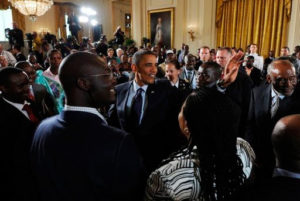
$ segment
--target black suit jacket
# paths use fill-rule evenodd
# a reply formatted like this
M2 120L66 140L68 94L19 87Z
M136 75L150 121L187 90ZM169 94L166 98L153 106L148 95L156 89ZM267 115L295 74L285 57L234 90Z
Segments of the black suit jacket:
M112 106L109 113L109 122L114 125L119 127L128 132L133 134L142 155L148 173L157 168L161 161L174 151L180 148L181 145L184 141L180 134L178 123L178 115L180 108L181 101L177 95L178 91L171 86L168 80L157 80L155 84L149 85L146 92L147 104L141 123L138 127L133 126L131 120L130 111L126 111L126 105L132 83L132 81L116 86L117 97L115 105Z
M300 110L299 87L297 86L294 92L291 97L286 97L280 101L280 104L275 116L271 118L271 85L266 82L260 85L252 90L249 110L247 126L245 135L246 139L251 145L256 153L256 158L258 163L264 171L261 173L270 178L274 167L275 161L271 141L271 135L274 127L277 121L281 118L288 115L295 114L299 114Z
M14 57L16 58L17 62L22 61L26 61L26 57L21 53L18 54Z
M241 111L241 115L239 127L239 137L240 137L244 138L245 128L246 123L248 114L249 106L251 91L252 82L248 75L245 74L245 72L242 72L242 68L240 68L236 79L232 84L228 86L225 92L226 96L227 95L240 107Z
M279 176L281 177L274 177L270 179L266 180L262 183L253 185L245 186L239 194L237 201L239 200L248 201L299 201L300 199L300 179L285 177Z
M1 139L0 143L1 151L0 150L1 158L1 173L0 173L2 190L1 197L5 198L5 200L34 200L34 192L32 175L30 169L29 156L29 152L31 144L35 129L37 125L33 124L28 118L17 109L13 106L5 101L0 96L0 119Z
M90 113L74 111L63 111L58 115L47 119L40 124L35 134L31 151L32 165L38 184L40 196L40 200L47 201L71 201L122 200L140 200L143 193L143 168L141 164L141 159L134 143L132 136L118 129L106 125L100 117Z

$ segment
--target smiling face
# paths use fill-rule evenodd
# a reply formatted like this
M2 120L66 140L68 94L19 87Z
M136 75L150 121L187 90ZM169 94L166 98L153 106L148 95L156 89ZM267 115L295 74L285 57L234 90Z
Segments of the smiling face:
M155 78L157 71L157 61L156 56L152 55L146 55L143 55L141 59L137 65L133 64L132 65L132 71L135 72L135 80L139 86L147 85L149 84L153 84L155 80Z
M11 75L9 78L9 84L8 82L7 86L2 86L1 89L2 92L4 97L8 99L10 101L23 104L26 99L28 99L29 91L29 80L27 75L23 72L20 73Z
M104 68L93 68L95 69L91 70L85 78L89 80L89 87L88 92L92 100L93 104L95 104L94 107L98 107L103 105L112 104L115 100L115 92L114 88L116 84L116 81L110 69L108 68L102 69Z
M169 62L166 66L166 75L167 79L175 84L179 78L180 70L177 70L174 64L170 63Z
M295 87L297 83L297 79L296 75L295 70L288 61L277 61L273 63L274 67L271 71L267 77L268 82L272 84L275 90L282 94L286 96L291 96L294 91Z

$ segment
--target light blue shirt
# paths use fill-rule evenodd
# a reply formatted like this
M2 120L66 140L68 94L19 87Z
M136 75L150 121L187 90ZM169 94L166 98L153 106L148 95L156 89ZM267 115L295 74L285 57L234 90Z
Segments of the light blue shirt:
M273 177L279 177L279 176L292 178L299 179L300 179L300 173L298 173L294 172L279 168L275 168L273 173Z
M141 92L142 98L142 106L141 113L139 121L139 125L141 123L144 113L144 112L146 108L146 91L148 87L148 85L143 85L142 87L138 85L135 81L133 81L131 87L130 86L130 91L127 102L126 106L129 112L130 111L131 111L133 101L134 97L135 96L138 89L141 88L143 89L142 94Z

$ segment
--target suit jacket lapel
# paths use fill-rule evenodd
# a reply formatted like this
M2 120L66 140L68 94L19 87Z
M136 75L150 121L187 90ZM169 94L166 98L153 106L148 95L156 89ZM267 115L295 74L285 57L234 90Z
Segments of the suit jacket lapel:
M262 113L269 115L267 116L271 117L270 114L271 98L271 84L267 84L265 88L260 92L261 93L257 95L260 96L262 96L262 98L257 97L259 101L260 100L263 101L258 104L260 104L262 108L261 112L264 112Z
M130 91L130 88L132 84L132 80L125 85L123 87L120 91L117 97L117 114L119 118L121 127L122 126L123 128L125 124L126 125L127 125L126 122L128 120L128 116L126 115L128 111L126 110L126 106Z
M154 84L152 84L148 86L146 93L146 95L144 114L142 119L141 124L143 124L143 120L146 118L147 118L148 113L153 110L154 107L155 109L155 104L157 100L160 100L160 95L157 91L156 89L156 85Z

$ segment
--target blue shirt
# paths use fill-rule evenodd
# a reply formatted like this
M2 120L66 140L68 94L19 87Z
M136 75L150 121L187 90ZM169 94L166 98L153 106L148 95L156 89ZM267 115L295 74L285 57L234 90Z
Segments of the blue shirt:
M141 88L143 89L143 92L141 93L143 101L139 123L140 124L144 114L144 112L146 108L146 91L148 87L148 85L143 85L142 87L137 84L136 81L133 81L131 86L130 89L129 95L127 100L126 109L129 109L126 111L131 111L133 101L134 97L135 96L138 89Z

